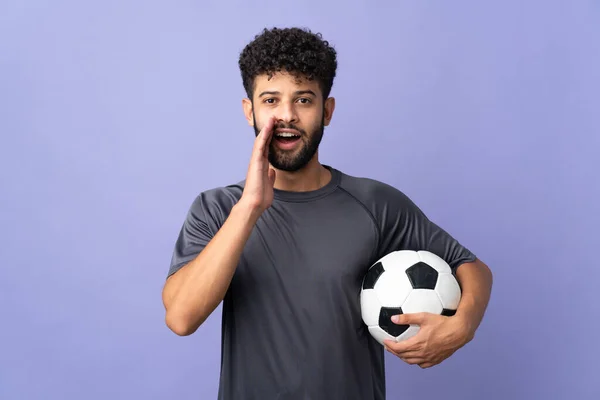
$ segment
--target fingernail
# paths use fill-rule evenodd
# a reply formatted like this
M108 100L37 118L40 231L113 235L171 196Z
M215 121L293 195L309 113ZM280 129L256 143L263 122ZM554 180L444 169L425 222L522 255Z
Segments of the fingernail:
M392 322L397 323L399 322L399 316L395 315L391 317L392 321Z

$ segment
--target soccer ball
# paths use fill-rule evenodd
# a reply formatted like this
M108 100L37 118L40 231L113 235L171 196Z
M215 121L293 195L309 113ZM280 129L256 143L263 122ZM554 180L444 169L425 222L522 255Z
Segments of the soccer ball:
M448 316L454 315L458 306L461 296L461 289L448 264L442 258L428 251L419 251L401 250L387 254L370 267L364 277L360 293L360 301L362 318L372 336L381 344L387 339L399 342L407 339L415 335L419 329L419 325L398 325L391 321L392 315L425 312Z

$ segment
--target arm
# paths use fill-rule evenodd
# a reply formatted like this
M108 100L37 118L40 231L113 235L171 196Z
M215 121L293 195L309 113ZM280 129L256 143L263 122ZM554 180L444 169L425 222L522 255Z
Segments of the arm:
M461 286L461 298L456 314L452 317L424 313L404 314L392 317L393 322L402 325L419 325L420 329L418 334L402 342L386 341L386 349L410 364L417 364L424 369L440 363L466 344L471 341L481 322L491 294L492 276L490 269L469 250L442 228L427 218L415 203L402 193L396 193L388 203L388 212L380 217L384 228L382 234L383 254L398 249L427 250L439 256L446 261L455 272L457 280Z
M490 297L492 282L492 274L489 268L478 259L474 261L461 264L457 270L457 279L463 288L461 299L454 317L448 317L426 313L405 314L392 317L393 322L399 324L413 324L421 326L418 334L402 342L385 341L385 349L409 364L417 364L422 368L428 368L438 364L449 357L473 339L476 330L481 322Z
M232 209L231 213L223 225L198 256L168 278L163 289L162 297L166 312L166 324L174 332L179 335L189 335L195 332L198 328L216 308L223 299L232 279L246 242L260 214L251 207L239 202Z
M384 348L409 364L417 364L422 368L429 368L440 363L449 357L472 340L482 320L490 298L493 280L492 272L487 265L477 258L472 261L460 263L456 270L456 277L461 287L461 298L454 316L449 317L426 313L405 314L392 317L392 321L397 324L420 325L420 330L418 334L402 342L386 341Z
M166 312L166 325L178 335L191 335L205 321L223 299L228 289L246 243L259 217L271 204L273 200L275 173L268 165L268 149L275 121L272 117L263 128L255 140L244 189L241 198L231 209L229 215L221 227L212 237L206 213L203 209L203 202L199 198L194 204L182 229L175 251L175 260L192 260L170 276L164 286L162 296ZM176 262L175 267L183 262Z
M461 286L462 293L455 317L461 321L461 325L464 327L463 340L466 343L472 339L483 318L486 309L490 299L493 281L493 276L491 271L487 265L477 258L474 262L465 263L458 267L456 274L457 279Z

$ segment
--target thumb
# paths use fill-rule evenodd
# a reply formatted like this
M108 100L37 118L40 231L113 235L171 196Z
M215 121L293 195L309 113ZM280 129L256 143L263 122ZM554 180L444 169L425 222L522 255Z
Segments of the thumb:
M395 324L404 325L421 325L425 322L427 317L426 313L409 313L392 316L392 320Z

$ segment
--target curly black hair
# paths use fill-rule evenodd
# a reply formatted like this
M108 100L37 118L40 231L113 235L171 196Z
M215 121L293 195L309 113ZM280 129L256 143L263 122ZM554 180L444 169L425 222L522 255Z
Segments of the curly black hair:
M324 100L329 96L336 73L337 65L337 57L336 50L324 39L320 33L312 33L309 29L293 28L279 28L265 29L259 34L242 50L239 59L239 66L245 91L251 100L254 90L254 81L257 75L267 74L270 78L276 72L284 71L291 74L297 78L316 79L320 86Z

